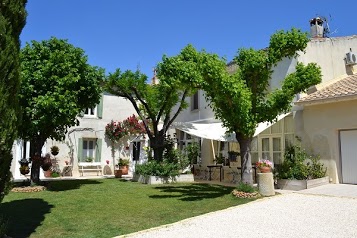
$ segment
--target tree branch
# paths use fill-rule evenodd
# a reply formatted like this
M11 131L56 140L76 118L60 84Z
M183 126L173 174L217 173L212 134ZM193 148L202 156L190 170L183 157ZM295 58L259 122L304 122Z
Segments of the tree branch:
M182 95L179 108L178 109L174 115L171 119L171 120L168 121L168 117L169 119L168 115L165 119L163 128L165 132L166 132L169 127L177 117L182 110L183 109L182 105L183 106L185 99L188 93L188 89L186 89Z

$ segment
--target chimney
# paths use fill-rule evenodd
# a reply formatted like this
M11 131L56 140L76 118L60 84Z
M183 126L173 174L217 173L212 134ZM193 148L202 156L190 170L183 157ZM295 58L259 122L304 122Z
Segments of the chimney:
M324 20L319 17L315 17L317 18L314 18L309 21L310 23L310 29L311 37L314 38L320 38L324 37L324 25L323 27Z
M156 70L154 67L153 72L154 73L151 84L154 85L158 84L159 83L159 79L158 79L156 74Z

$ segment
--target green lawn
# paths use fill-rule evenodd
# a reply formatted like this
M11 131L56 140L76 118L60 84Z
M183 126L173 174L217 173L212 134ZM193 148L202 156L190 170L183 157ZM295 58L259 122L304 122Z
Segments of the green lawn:
M116 179L101 179L93 180L52 181L47 191L27 193L18 193L10 192L0 206L0 212L9 218L9 222L7 235L13 237L97 237L111 237L129 233L174 222L187 218L245 203L253 200L235 198L231 195L232 187L194 183L167 185L144 185L136 182L124 181Z

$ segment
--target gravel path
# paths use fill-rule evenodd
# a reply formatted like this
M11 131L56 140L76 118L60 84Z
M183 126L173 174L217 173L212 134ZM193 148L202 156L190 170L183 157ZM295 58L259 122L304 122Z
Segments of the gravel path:
M317 195L310 195L294 193L288 193L256 201L243 205L199 216L181 221L176 223L131 234L120 237L141 238L172 238L176 237L189 238L217 238L222 237L226 238L249 237L300 237L340 237L357 237L357 199L353 198L336 197Z

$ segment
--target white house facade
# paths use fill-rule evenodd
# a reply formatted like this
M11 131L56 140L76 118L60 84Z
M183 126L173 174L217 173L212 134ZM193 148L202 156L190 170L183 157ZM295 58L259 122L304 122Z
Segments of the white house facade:
M129 100L106 93L103 93L100 103L94 108L87 108L78 119L80 125L69 128L68 132L64 141L54 141L50 139L47 140L42 150L43 155L49 152L51 147L55 145L59 147L59 154L51 157L53 166L57 170L65 175L75 177L95 175L113 175L114 165L118 163L119 158L130 159L129 174L133 172L136 163L141 163L146 160L146 154L143 148L148 145L145 136L129 136L122 138L119 142L114 145L114 157L112 153L112 144L105 136L105 127L111 120L118 121L122 121L133 115L137 115L135 110ZM30 145L28 141L25 147L23 141L19 140L14 143L13 150L14 157L11 168L12 173L15 180L27 178L19 172L20 165L18 162L21 158L29 158L29 149ZM40 177L45 177L41 169ZM88 158L93 160L88 164ZM82 168L81 164L87 165Z

